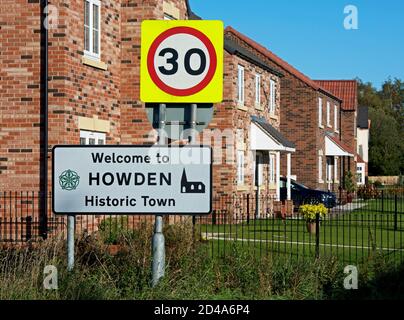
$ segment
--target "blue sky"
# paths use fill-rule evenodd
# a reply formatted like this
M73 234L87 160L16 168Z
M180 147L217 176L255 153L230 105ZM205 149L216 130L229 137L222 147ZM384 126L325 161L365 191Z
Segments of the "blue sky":
M365 81L370 81L377 87L390 76L404 79L404 1L399 0L250 0L190 0L192 10L204 19L216 19L223 20L226 26L230 25L263 45L313 79L352 79L358 77ZM344 25L344 8L348 5L355 5L358 9L358 30L345 30Z

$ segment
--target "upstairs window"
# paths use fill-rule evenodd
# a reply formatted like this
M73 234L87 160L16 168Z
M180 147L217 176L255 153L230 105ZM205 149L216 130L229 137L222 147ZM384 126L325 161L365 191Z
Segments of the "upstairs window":
M80 133L80 144L83 145L105 145L106 138L106 134L104 133L91 131L81 130Z
M330 103L331 102L327 101L326 110L326 114L327 126L330 127L331 127L331 108Z
M101 5L99 0L84 0L84 52L87 56L98 59L100 58L100 7Z
M239 65L238 68L238 100L239 104L244 104L244 67L243 67Z
M323 110L322 102L322 98L319 98L318 106L319 122L319 127L323 127L322 120L323 115L322 114L322 108Z
M339 129L337 128L339 127L338 124L338 106L336 105L334 105L334 128L337 133Z
M257 74L256 73L255 80L255 104L259 106L261 103L261 75Z
M271 80L270 81L270 89L269 106L269 110L270 114L275 114L276 106L276 94L275 81Z
M270 184L274 184L275 182L275 170L276 172L275 163L275 156L274 154L270 154L269 157L269 180Z

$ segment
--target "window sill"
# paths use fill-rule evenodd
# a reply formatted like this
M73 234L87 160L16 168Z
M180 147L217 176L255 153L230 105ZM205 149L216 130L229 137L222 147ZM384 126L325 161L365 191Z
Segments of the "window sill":
M271 119L275 120L279 120L279 116L276 115L272 113L269 114L271 115L269 115Z
M318 183L324 183L324 180L319 180Z
M324 126L323 125L319 125L319 128L324 129Z
M87 56L82 56L82 63L89 66L102 70L107 70L107 64L99 60L96 60Z
M249 109L244 105L239 103L238 105L237 103L237 109L239 110L246 111Z
M249 191L249 187L245 185L238 185L237 187L237 191Z
M255 104L255 109L260 111L264 111L264 107L263 107L259 104Z

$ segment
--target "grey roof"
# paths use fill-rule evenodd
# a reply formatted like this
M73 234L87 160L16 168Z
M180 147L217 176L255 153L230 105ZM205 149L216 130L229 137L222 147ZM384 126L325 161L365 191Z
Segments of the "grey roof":
M357 120L357 127L363 129L367 129L369 128L369 124L368 119L369 119L368 114L368 107L366 106L360 106L358 107Z
M245 48L241 46L236 42L233 40L229 38L225 37L225 42L224 46L226 51L228 51L230 54L237 55L246 60L271 73L280 77L281 77L285 76L283 74L273 69L261 59Z
M251 116L252 123L253 122L257 124L279 143L288 148L295 148L295 144L286 139L279 131L266 121L266 119L259 117L255 116Z

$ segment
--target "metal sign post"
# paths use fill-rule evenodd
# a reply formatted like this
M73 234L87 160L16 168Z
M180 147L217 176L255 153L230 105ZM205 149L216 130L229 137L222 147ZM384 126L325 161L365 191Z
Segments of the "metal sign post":
M161 278L164 277L165 271L165 240L163 232L163 217L160 215L156 215L155 220L155 225L152 243L153 248L152 249L153 254L152 269L152 286L155 287L158 283ZM162 133L165 129L166 109L166 104L159 104L159 121L158 144L163 146L165 143L165 134Z
M162 136L166 137L165 130L167 115L169 119L167 123L170 139L177 134L177 130L171 130L174 122L179 132L179 125L183 126L188 117L191 132L187 138L191 145L196 145L196 133L206 127L213 115L213 108L206 108L201 113L207 121L203 123L198 123L198 103L211 104L222 101L223 95L224 26L222 21L208 21L143 21L141 29L141 71L140 98L144 103L159 104L158 113L159 145L164 144ZM162 216L156 215L153 239L153 249L152 282L153 288L164 275L165 261L165 254ZM205 194L205 184L201 181L189 181L184 167L180 186L181 194ZM146 107L149 119L154 126L154 122L156 108L152 106ZM180 103L189 105L178 108L185 110L191 104L190 114L186 115L172 105ZM171 111L167 114L166 107L162 102L171 104ZM178 112L174 117L173 113Z
M74 267L74 259L75 231L75 215L68 215L67 219L67 269L68 271L72 271Z

